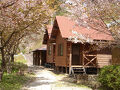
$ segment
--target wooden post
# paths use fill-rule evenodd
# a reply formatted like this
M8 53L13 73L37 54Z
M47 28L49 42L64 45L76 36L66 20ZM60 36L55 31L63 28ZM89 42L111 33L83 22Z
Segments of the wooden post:
M67 66L65 67L66 73L67 74L68 73L67 70Z
M65 73L67 73L67 67L68 61L67 63L68 57L68 42L66 42L66 64L65 69Z
M62 68L62 73L64 73L64 67L62 65L61 70Z
M40 59L40 67L42 64L42 52L41 50L39 55Z
M66 53L66 65L65 69L66 71L66 75L68 72L67 68L68 66L69 61L68 63L69 60L69 48L70 50L69 43L71 42L66 42L66 50L67 48Z
M84 45L83 43L83 48L82 53L83 57L82 60L83 58L82 63L84 67L85 62L84 64Z
M56 67L56 71L58 74L59 70L59 67L57 65Z
M72 66L71 68L72 62L72 44L70 44L70 52L69 65L69 75L70 75L72 71Z

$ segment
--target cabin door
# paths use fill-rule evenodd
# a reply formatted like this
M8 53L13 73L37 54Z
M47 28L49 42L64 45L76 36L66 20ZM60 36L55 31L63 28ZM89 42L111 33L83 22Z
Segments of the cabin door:
M72 44L72 65L80 65L80 44Z

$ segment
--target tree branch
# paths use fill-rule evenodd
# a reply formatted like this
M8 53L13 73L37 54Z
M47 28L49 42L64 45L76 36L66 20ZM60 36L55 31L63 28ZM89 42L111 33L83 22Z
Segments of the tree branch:
M13 5L18 1L20 0L12 0L14 1L10 1L0 6L0 10L11 6Z

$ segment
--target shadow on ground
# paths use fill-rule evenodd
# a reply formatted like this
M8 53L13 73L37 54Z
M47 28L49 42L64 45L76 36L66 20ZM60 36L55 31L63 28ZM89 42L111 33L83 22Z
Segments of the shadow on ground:
M29 66L28 71L29 72L33 73L37 73L39 69L40 71L41 69L41 71L45 69L44 67L36 66Z

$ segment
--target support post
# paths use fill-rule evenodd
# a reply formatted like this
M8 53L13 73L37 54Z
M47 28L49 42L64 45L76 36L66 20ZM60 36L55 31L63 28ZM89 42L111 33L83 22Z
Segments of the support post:
M65 67L66 71L66 75L68 73L67 68L68 67Z
M41 50L39 55L40 63L40 67L42 64L42 52Z
M72 72L72 65L71 67L72 63L72 43L70 46L70 52L69 65L69 76Z
M69 61L68 63L69 60L69 45L68 47L69 42L67 42L66 45L67 49L66 47L67 50L66 55L66 65L65 69L66 75L68 72L67 68L68 66Z
M62 68L62 73L64 73L64 67L62 65L61 70Z
M83 58L82 62L83 66L85 65L84 60L84 46L83 44L82 56L83 56L82 60Z

